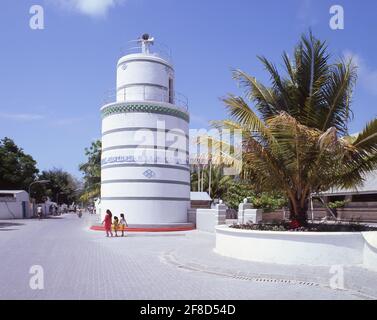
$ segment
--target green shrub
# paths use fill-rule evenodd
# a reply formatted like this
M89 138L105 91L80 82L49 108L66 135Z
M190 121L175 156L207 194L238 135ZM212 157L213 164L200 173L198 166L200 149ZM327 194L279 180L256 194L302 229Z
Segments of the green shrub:
M343 208L349 201L350 200L344 200L342 201L338 201L330 202L328 203L328 207L331 209Z

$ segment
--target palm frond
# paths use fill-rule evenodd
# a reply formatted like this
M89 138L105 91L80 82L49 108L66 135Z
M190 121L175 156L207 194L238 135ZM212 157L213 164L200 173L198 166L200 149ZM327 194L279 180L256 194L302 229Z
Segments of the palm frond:
M350 60L346 63L342 62L338 63L331 68L331 74L330 79L322 89L326 104L325 111L326 115L321 128L324 131L333 126L337 128L340 133L347 134L347 123L351 116L350 108L350 104L352 92L357 76L355 67Z
M377 152L377 118L375 118L367 124L363 130L357 137L353 144L355 147L369 153L376 152Z
M256 78L250 76L244 72L240 70L234 70L233 73L233 78L235 79L240 83L241 87L245 88L245 94L247 98L256 103L256 108L262 114L263 119L267 119L272 116L276 115L280 110L281 108L278 104L274 95L273 90L270 90L256 80Z

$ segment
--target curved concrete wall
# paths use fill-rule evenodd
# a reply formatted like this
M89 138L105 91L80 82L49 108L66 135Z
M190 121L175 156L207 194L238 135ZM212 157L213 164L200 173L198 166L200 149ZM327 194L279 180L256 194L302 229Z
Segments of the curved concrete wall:
M132 99L139 100L169 101L169 80L173 85L174 77L174 70L168 62L156 56L141 54L132 54L123 57L118 61L117 68L117 101L123 101ZM172 91L175 90L171 86Z
M188 165L188 123L182 119L167 115L143 113L131 113L127 114L116 114L103 118L102 157L102 173L101 198L102 214L109 208L116 216L125 211L130 224L143 224L182 223L187 222L187 210L189 206L190 184L190 175ZM157 125L161 121L165 123L163 127Z
M365 267L372 270L377 271L377 232L363 232L363 235L365 240L364 255L364 259L363 263Z
M125 213L128 224L139 225L165 225L177 223L187 223L187 212L189 201L157 200L150 199L148 200L127 200L117 200L113 201L105 200L101 200L101 212L102 216L108 207L113 213L113 214L119 217L120 213Z
M115 129L134 128L156 128L157 124L157 121L160 121L159 129L176 130L182 133L187 134L188 129L189 125L188 121L176 116L168 115L163 115L145 112L140 113L134 112L136 113L115 113L103 118L102 123L102 134ZM153 105L162 106L166 106L166 104L157 102L153 102ZM112 103L104 106L102 110L115 104ZM129 104L138 103L138 102L131 101ZM171 108L170 104L168 107ZM140 125L142 122L142 126Z
M161 167L153 166L146 164L142 164L139 166L136 164L119 163L121 164L110 165L102 167L102 182L105 182L111 180L126 179L132 175L139 176L143 179L147 179L143 174L146 170L147 167L152 168L155 173L154 179L161 180L173 180L179 182L188 183L190 176L189 170L185 167L181 168L185 170L177 169L172 166Z
M376 248L365 251L366 242L364 238L365 233L357 232L353 233L341 232L290 232L258 231L242 230L231 228L227 226L220 226L216 228L216 246L215 251L222 255L244 260L272 263L295 265L329 266L336 265L362 265L370 269L377 271L377 259ZM370 236L376 237L377 232L373 232Z

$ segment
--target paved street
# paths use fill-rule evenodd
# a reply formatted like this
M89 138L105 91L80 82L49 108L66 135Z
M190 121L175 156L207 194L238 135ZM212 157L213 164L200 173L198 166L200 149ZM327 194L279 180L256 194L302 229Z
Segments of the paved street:
M377 285L376 274L360 268L345 268L345 290L333 290L329 288L329 280L331 276L327 268L293 267L246 262L219 256L212 251L214 244L214 235L194 231L177 233L133 233L124 238L106 238L103 232L90 231L89 227L96 217L85 214L81 220L72 213L63 216L40 221L34 220L0 221L0 299L7 299L364 299L377 297ZM28 272L33 264L42 266L44 273L44 290L31 290L29 282L32 275Z

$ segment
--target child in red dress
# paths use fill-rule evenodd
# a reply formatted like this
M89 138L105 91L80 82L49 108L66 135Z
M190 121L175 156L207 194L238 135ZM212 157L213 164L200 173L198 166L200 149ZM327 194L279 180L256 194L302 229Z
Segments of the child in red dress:
M104 223L105 230L106 232L106 236L109 237L109 233L113 238L113 234L111 229L112 227L112 214L110 210L108 210L107 209L106 214L104 221L103 220L102 224Z

